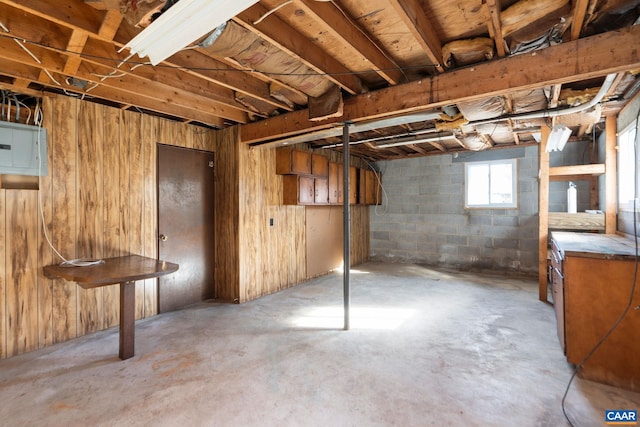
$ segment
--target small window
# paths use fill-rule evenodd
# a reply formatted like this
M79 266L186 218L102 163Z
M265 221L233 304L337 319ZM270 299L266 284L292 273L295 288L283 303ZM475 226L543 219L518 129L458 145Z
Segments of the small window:
M618 134L618 204L620 209L626 211L633 211L633 201L636 196L635 192L636 169L635 165L636 155L635 141L636 127L635 122Z
M465 208L517 208L517 159L483 162L465 163Z

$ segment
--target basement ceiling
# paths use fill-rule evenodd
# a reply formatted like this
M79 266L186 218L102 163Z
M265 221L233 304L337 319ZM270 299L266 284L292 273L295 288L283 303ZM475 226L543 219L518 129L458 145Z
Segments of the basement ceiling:
M276 146L305 142L312 146L341 150L343 122L350 123L351 153L372 161L535 144L541 127L563 123L571 128L573 140L600 133L603 116L616 113L638 92L640 65L640 0L290 0L263 0L240 13L219 30L216 40L205 48L202 39L155 66L121 48L143 29L150 13L166 5L164 0L0 0L0 87L5 93L39 97L45 90L218 129L239 124L242 143L260 146Z

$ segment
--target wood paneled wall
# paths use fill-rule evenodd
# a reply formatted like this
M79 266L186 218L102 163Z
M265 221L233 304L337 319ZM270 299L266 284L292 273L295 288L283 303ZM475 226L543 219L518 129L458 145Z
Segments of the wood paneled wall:
M240 276L239 301L242 302L285 289L310 278L306 270L306 253L305 206L282 205L282 176L276 174L275 149L252 149L242 143L239 147L240 211ZM352 206L351 218L352 236L352 265L358 264L367 260L369 255L369 206ZM323 151L333 161L339 161L339 154ZM273 219L274 225L270 226L270 219Z
M47 233L56 249L67 258L100 258L131 254L157 257L157 219L156 146L160 143L215 152L216 236L215 296L221 300L244 302L284 289L306 280L305 207L281 205L282 177L275 174L275 149L252 149L239 142L237 127L214 131L61 96L48 96L43 99L44 125L48 132L48 176L41 178L40 190L0 190L0 358L5 358L117 325L119 318L119 288L115 286L85 290L70 282L45 279L41 268L60 261L46 241L38 206L40 202ZM367 260L369 249L369 207L355 205L352 209L352 264ZM157 280L136 282L136 318L148 317L157 314ZM274 227L268 224L273 217Z
M55 248L66 258L103 258L131 253L157 257L156 146L158 142L192 148L210 149L209 137L196 127L61 96L48 96L43 99L44 125L48 132L48 175L40 180L40 190L0 190L0 357L4 358L117 325L119 318L119 288L115 286L85 290L70 282L46 279L42 274L42 267L60 261L46 242L38 207L40 196L47 232ZM136 318L148 317L157 313L156 280L136 282Z
M215 290L215 297L224 301L239 302L239 272L240 266L239 231L239 191L240 185L238 164L239 158L238 130L234 126L220 131L213 132L212 139L215 152L215 202L214 206L216 218L215 229L215 255L216 263L214 272Z

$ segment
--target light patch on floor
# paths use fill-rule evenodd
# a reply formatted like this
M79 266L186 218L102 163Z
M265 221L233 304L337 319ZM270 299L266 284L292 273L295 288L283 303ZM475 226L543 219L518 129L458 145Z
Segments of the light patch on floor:
M361 329L394 330L400 326L416 312L412 309L373 307L351 307L349 312L350 316L349 323L351 329ZM295 316L292 322L294 326L302 328L331 329L341 329L344 325L344 307L328 306L308 309L298 316Z

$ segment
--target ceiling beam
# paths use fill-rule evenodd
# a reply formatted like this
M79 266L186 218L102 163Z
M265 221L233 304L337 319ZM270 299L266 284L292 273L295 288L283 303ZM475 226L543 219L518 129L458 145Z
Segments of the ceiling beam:
M432 24L426 16L423 8L418 0L390 0L400 17L405 23L424 51L429 59L438 71L443 72L444 68L442 64L442 43L434 29Z
M97 39L113 44L116 51L127 43L141 31L135 28L123 19L118 27L115 35L111 35L112 31L105 30L109 26L104 22L114 22L106 18L109 11L102 11L77 0L57 0L53 2L45 0L0 0L0 16L7 14L16 15L15 10L25 12L40 18L43 22L51 22L68 31L80 30L89 34L90 38ZM194 50L186 50L173 55L166 64L181 67L188 73L224 87L259 99L271 104L275 107L290 111L290 107L270 96L269 84L258 79L240 72L224 63ZM29 22L34 20L33 16L24 16L20 19L27 25L20 25L20 31L29 26L35 31L43 30L42 26ZM62 44L50 44L54 48L65 49L67 40ZM32 40L50 43L49 39L44 39L40 36ZM156 71L160 72L161 68L157 66ZM15 9L14 12L8 6Z
M269 15L266 19L260 20L270 11L259 3L238 14L233 20L260 37L266 40L320 74L325 76L335 84L353 95L362 93L366 90L361 80L347 68L317 45L304 37L275 14Z
M324 23L326 30L343 43L351 48L357 55L362 56L367 65L390 84L394 85L406 80L398 64L393 61L388 53L382 50L371 38L336 2L321 2L314 0L301 0L295 4L304 10L306 14L311 16L316 20Z
M345 99L343 117L327 119L321 122L310 122L307 110L301 110L241 126L241 142L254 143L333 127L345 121L360 122L388 116L426 110L458 102L475 100L490 96L502 96L512 91L537 89L543 86L558 84L599 77L611 73L640 68L640 52L637 48L637 42L640 38L640 26L633 26L621 30L609 32L557 45L527 54L517 55L448 72L425 79L391 87Z
M113 102L137 106L144 109L162 114L181 118L187 120L195 120L213 126L220 127L224 126L223 120L217 116L206 111L193 109L179 106L167 101L161 101L137 94L132 94L113 87L107 88L103 86L99 86L87 96L87 99L94 98L107 99ZM36 67L10 61L4 58L0 58L0 69L7 70L11 70L3 73L17 79L28 79L33 81L37 81L37 75L41 72ZM66 85L63 80L60 87L56 86L58 89L76 94L79 98L84 94L76 88ZM52 73L56 79L62 80L63 76L58 74Z
M203 96L197 96L190 92L181 90L133 75L116 76L117 85L111 85L111 79L101 80L99 76L108 74L113 68L84 61L73 76L88 82L90 88L94 83L115 89L118 85L118 89L131 94L127 102L135 104L136 95L156 100L171 108L161 111L165 114L174 115L182 117L184 113L183 107L194 111L206 110L210 114L214 114L241 123L247 122L248 118L245 112L231 109L226 105L214 102ZM74 87L65 85L66 75L64 69L66 62L65 56L56 51L29 44L29 49L39 62L17 45L11 38L0 38L0 56L14 62L42 70L47 70L51 73L60 73L56 78L56 82L48 83L53 87L59 86L65 90ZM89 89L73 88L75 92L83 92ZM41 75L38 80L43 83L48 81ZM216 119L214 123L204 122L214 125L220 121ZM98 96L95 91L91 89L92 95ZM173 107L180 112L172 112ZM103 99L112 100L108 97Z

